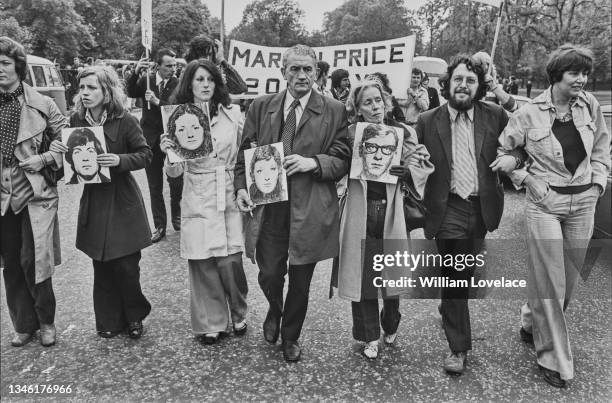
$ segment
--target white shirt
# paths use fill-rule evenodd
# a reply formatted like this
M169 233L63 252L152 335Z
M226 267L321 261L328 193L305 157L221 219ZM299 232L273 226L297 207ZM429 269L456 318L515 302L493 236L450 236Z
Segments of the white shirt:
M163 79L159 73L157 71L156 73L156 86L159 91L160 89L160 85L164 85L162 86L165 87L169 79Z
M302 96L299 100L299 105L295 108L296 120L296 130L299 125L300 120L303 113L311 95L312 91L311 89L306 95ZM284 121L286 121L289 111L290 107L293 102L295 98L287 90L284 105Z

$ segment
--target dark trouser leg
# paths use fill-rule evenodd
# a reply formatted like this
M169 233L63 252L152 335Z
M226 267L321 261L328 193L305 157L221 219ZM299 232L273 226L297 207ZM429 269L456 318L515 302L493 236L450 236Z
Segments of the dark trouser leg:
M380 314L380 321L382 328L386 334L395 334L397 331L400 322L401 316L399 309L400 302L399 298L389 298L383 300L383 308Z
M180 204L181 202L183 186L183 175L174 178L167 176L167 180L169 185L170 193L170 200L171 216L174 218L180 218L181 214Z
M128 322L134 322L143 320L151 311L151 306L142 291L140 283L140 273L139 262L142 254L138 252L133 254L119 258L113 261L113 277L114 285L117 289L121 297L123 315Z
M380 328L378 306L378 299L365 299L358 302L352 302L351 304L353 321L353 330L352 330L354 339L363 342L369 342L377 340L380 338Z
M288 341L296 341L299 339L302 327L307 311L310 285L316 263L302 265L289 265L289 279L288 290L284 306L282 318L281 333L282 339Z
M3 271L8 309L15 329L18 333L31 333L38 329L41 324L53 324L56 304L50 277L39 284L35 284L35 265L33 253L33 238L27 207L16 216L9 207L6 214L0 218L0 253L4 261L4 267ZM28 243L25 251L33 256L22 256L24 242Z
M127 322L123 312L121 295L118 288L115 284L114 277L114 261L101 262L93 260L94 272L94 288L93 292L94 304L94 309L96 321L96 331L112 331L117 332L121 331L127 326Z
M152 214L155 228L166 228L167 218L166 213L166 209L163 196L163 169L165 154L160 150L159 141L152 147L153 155L150 165L145 168L146 172L150 195Z
M440 254L476 254L481 250L486 230L482 217L479 201L465 201L454 195L450 195L445 216L439 231L436 235L436 243ZM443 269L441 275L450 279L467 281L469 287L445 287L441 289L441 309L443 326L451 351L456 352L468 351L472 349L470 317L468 303L470 281L474 271L473 267L459 271L454 268Z
M289 225L288 221L289 207L288 202L265 206L264 217L260 234L256 247L256 261L259 268L258 281L262 291L266 297L275 316L280 316L283 309L283 291L287 266L289 239Z
M22 246L28 245L26 254L22 248L21 255L21 259L28 289L34 301L34 308L40 324L53 324L55 315L56 301L53 291L51 276L36 285L36 275L34 249L34 241L30 217L26 208L21 213L22 221Z

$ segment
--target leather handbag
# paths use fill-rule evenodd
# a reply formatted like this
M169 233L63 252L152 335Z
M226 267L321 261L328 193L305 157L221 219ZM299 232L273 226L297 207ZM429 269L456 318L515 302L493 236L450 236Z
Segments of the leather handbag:
M411 178L407 181L402 181L400 186L403 194L403 205L405 222L407 231L411 231L418 228L423 228L425 225L425 218L427 214L427 209L424 204L422 199L419 196L414 187Z
M49 166L44 166L39 172L43 177L48 186L55 187L57 186L57 182L64 176L64 169L55 170ZM38 153L41 154L48 151L52 140L52 135L49 128L46 128L42 135L42 140L39 147Z

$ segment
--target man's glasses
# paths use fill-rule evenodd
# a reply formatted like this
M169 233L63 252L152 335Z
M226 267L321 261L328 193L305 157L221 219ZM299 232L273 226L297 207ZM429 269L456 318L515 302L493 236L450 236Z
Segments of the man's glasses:
M453 82L457 85L460 85L465 81L467 85L472 86L477 84L478 82L476 78L470 77L456 76L452 78Z
M379 149L380 150L382 154L387 156L392 154L396 151L397 147L398 146L389 145L385 145L381 146L374 143L365 142L364 144L363 142L363 148L366 154L372 154L377 153Z

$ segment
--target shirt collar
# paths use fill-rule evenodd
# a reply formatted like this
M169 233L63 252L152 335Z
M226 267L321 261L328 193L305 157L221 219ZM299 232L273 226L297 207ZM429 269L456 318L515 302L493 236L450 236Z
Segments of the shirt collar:
M91 113L90 109L87 109L87 111L85 117L86 121L93 127L98 126L103 126L107 119L107 111L103 109L103 113L101 114L100 121L98 122L94 119L92 114Z
M556 109L552 101L552 86L548 86L550 87L541 94L533 99L532 103L538 105L540 109L545 110L551 109L556 111ZM581 91L578 96L570 100L570 108L575 104L582 106L586 105L589 102L584 91Z
M295 98L291 95L289 91L287 91L286 94L284 108L284 112L288 111ZM308 93L300 98L299 99L300 104L302 108L304 111L311 95L312 91L312 88Z
M158 72L156 72L156 86L160 86L159 85L166 82L168 80L164 80Z
M457 118L459 111L452 107L451 107L449 103L447 103L450 116L451 120L451 122L454 122ZM470 121L473 122L474 107L473 109L473 107L466 111L465 110Z

